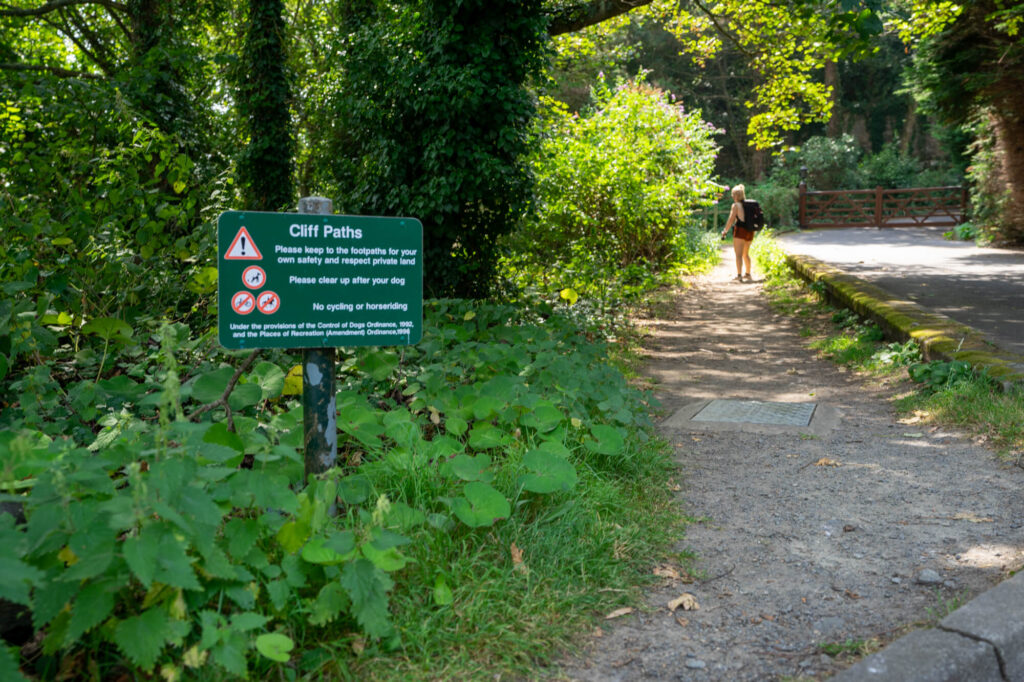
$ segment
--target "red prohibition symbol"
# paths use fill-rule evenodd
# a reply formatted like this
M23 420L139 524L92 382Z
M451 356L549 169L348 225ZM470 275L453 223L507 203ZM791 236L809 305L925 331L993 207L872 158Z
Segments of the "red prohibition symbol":
M244 269L242 276L243 284L250 289L258 289L265 285L266 281L266 273L260 266L252 265Z
M246 315L252 312L256 306L256 302L254 296L247 291L239 291L232 297L231 304L233 310L240 315Z
M275 292L269 291L264 291L259 294L256 300L256 305L263 314L274 314L280 307L280 299Z

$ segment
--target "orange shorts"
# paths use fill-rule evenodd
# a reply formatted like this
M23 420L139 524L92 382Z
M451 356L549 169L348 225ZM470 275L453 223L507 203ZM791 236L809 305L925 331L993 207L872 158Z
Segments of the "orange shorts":
M748 241L752 241L754 237L754 232L738 225L735 225L733 229L733 238Z

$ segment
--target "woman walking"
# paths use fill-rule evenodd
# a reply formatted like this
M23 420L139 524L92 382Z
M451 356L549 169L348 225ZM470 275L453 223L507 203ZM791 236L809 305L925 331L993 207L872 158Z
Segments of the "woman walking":
M747 225L747 214L744 206L745 196L745 187L741 184L732 188L731 193L734 202L728 219L722 232L722 237L725 237L730 228L733 228L733 244L735 253L737 274L735 281L752 281L751 268L750 247L755 234L753 229Z

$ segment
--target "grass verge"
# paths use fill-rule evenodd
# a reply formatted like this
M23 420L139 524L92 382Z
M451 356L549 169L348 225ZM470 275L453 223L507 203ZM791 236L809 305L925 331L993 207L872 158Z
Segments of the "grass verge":
M822 291L804 282L787 265L784 253L770 233L764 233L753 243L752 254L766 279L764 289L772 304L780 311L806 321L801 334L811 339L809 346L840 365L888 381L905 383L906 390L893 401L898 411L921 422L960 429L992 445L1000 455L1021 465L1024 461L1024 390L1019 387L1003 390L983 372L974 371L966 362L920 362L920 351L911 340L903 343L887 341L877 325L862 320L852 310L835 308L825 303Z

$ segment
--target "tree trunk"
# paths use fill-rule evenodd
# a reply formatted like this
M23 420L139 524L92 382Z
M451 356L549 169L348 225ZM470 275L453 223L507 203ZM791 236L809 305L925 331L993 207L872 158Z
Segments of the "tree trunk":
M827 60L825 63L824 74L825 85L831 88L829 98L832 104L832 111L827 126L827 135L831 138L838 138L842 134L844 126L843 115L840 102L841 98L841 86L838 65L834 60Z
M997 142L997 154L1001 164L1002 174L1006 184L1007 199L1002 212L1001 229L1002 235L1009 243L1024 244L1024 92L1017 90L1005 92L994 113L994 119Z

